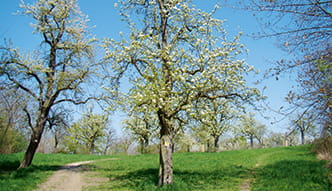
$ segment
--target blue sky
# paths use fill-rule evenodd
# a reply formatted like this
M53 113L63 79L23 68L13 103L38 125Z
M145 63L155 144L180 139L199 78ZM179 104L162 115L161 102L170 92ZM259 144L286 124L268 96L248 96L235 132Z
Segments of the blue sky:
M249 51L244 57L248 63L252 65L262 73L248 78L248 82L253 82L261 78L264 71L273 66L273 62L282 58L290 58L287 53L280 50L276 45L277 41L275 38L255 40L248 36L253 33L261 32L261 27L256 20L252 13L241 10L236 10L223 7L216 12L215 17L219 19L225 20L224 26L229 35L230 39L239 32L244 32L240 42L246 46ZM12 14L19 10L20 0L1 0L0 13L0 22L1 20L0 35L1 43L3 43L3 39L10 39L15 46L27 51L37 47L40 43L40 39L38 35L32 34L33 30L29 23L33 21L28 17ZM120 31L127 31L126 23L121 22L118 11L113 6L116 0L78 0L79 5L83 13L89 16L90 21L89 26L95 26L90 30L97 38L101 38L105 37L118 39ZM295 78L288 75L286 75L278 80L272 79L265 80L257 86L261 91L265 85L266 87L264 94L269 97L266 101L272 109L277 110L282 106L287 106L284 98L295 83L294 82ZM257 118L259 121L275 131L282 132L286 130L288 123L287 119L274 125L270 123L283 118L270 110L263 112L263 114L268 119L265 119L257 113ZM217 1L215 0L193 0L198 8L207 11L211 10ZM116 113L112 117L112 126L119 130L124 114ZM25 1L30 3L35 1L29 0ZM252 83L248 85L254 86Z

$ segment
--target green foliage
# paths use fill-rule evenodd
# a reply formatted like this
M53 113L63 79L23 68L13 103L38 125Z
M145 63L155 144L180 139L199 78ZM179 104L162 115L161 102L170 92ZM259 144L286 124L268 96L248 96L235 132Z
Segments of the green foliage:
M124 128L130 132L139 143L140 144L140 148L139 149L142 154L147 153L148 153L148 147L153 137L156 136L157 132L156 131L159 127L158 120L156 115L154 115L148 111L144 111L140 112L133 112L128 119L123 122L124 126Z
M96 160L109 157L109 156L82 155L58 154L44 154L36 153L35 159L30 167L22 169L17 169L23 156L23 153L18 153L14 154L0 154L0 191L13 191L22 190L27 191L34 190L37 186L39 184L46 180L48 176L52 174L54 170L58 169L61 166L68 163L80 161Z
M260 123L254 118L254 114L252 113L248 114L250 115L243 115L240 120L240 126L235 129L235 131L238 131L234 133L239 133L239 134L248 138L249 140L250 138L250 146L252 147L254 146L253 139L256 139L262 146L263 142L263 137L265 133L266 129L266 126Z
M102 115L94 114L90 111L82 115L84 116L77 122L73 123L71 127L68 130L69 135L66 138L66 144L69 152L78 153L92 153L101 151L98 144L102 141L102 137L106 135L105 131L107 127L108 120L106 115Z
M10 127L7 130L7 132L5 128L0 128L0 133L2 141L2 143L0 146L0 153L12 153L19 152L23 151L26 147L27 141L22 134L18 131Z

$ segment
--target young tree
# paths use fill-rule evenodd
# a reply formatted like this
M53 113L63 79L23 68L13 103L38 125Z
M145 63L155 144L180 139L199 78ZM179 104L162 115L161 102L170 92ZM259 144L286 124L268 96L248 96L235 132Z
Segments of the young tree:
M240 120L240 126L238 129L239 133L244 136L248 138L249 138L250 143L250 147L253 148L254 146L254 139L255 139L260 143L258 144L263 145L263 137L265 133L266 128L265 125L261 124L255 120L253 114L251 114L247 116L246 115L242 116Z
M111 151L110 150L115 143L116 135L116 130L110 127L109 128L105 130L105 134L104 138L102 142L103 147L104 145L103 151L103 155L105 155L109 153L111 153Z
M87 148L87 152L91 154L95 153L96 151L100 152L101 150L102 149L98 147L98 141L101 141L103 136L104 137L106 133L105 131L107 127L108 121L107 117L104 115L93 114L90 110L89 112L85 113L81 119L77 122L73 123L71 127L68 129L69 135L67 139L72 147L73 150L75 151L83 145L84 148Z
M124 120L125 128L129 130L139 142L140 144L140 152L143 154L147 153L147 148L149 144L152 135L155 134L156 130L157 129L159 124L158 124L157 120L158 120L156 116L150 113L144 112L140 113L135 113L130 116L130 118L125 121Z
M77 5L76 0L40 0L33 4L27 4L22 1L21 8L23 9L22 14L30 16L34 19L35 23L32 24L35 33L40 34L41 40L40 48L28 55L15 48L8 46L0 48L0 72L1 80L10 87L14 87L23 91L30 98L24 109L30 127L32 132L29 145L19 168L23 168L30 165L40 141L42 135L50 112L54 106L66 102L70 102L76 104L86 103L90 98L85 97L82 84L85 82L93 70L93 63L91 59L93 57L92 48L92 43L95 39L87 39L86 26L87 18L82 14Z
M54 109L50 111L49 116L48 116L46 125L54 136L54 149L57 149L59 144L63 139L67 133L69 126L69 121L70 119L68 113L70 113L70 111L60 107L56 108L54 108Z
M190 116L194 117L201 125L199 126L207 128L206 129L206 130L213 139L213 142L214 150L217 151L219 147L219 142L220 136L226 132L229 128L229 123L230 119L234 117L234 113L231 108L229 101L221 100L218 99L212 100L201 99L196 105L196 109L195 107L196 112Z
M4 110L0 110L0 134L1 138L0 151L1 154L7 154L17 152L21 152L26 148L25 146L27 141L24 137L22 133L13 126L11 125L16 125L12 123L8 123L9 119L8 118L8 113L1 112Z
M302 145L305 144L305 135L309 133L309 132L314 130L315 128L314 120L313 115L308 114L304 115L300 115L302 114L298 115L296 120L292 120L292 122L294 126L294 130L299 132L300 134L301 139L301 143Z
M227 40L226 33L222 27L223 21L213 18L213 12L207 13L195 8L190 0L140 0L124 1L119 1L121 13L128 22L131 32L128 39L123 38L121 42L110 41L106 46L107 55L106 59L113 63L114 70L121 76L132 67L132 73L129 77L133 85L129 95L135 107L147 107L158 116L159 123L160 151L159 186L173 183L172 146L172 140L176 130L176 123L182 121L181 115L189 109L198 98L212 99L231 99L241 101L250 99L259 92L255 89L247 88L243 76L253 68L237 57L242 51L243 46L238 41L239 35L231 41Z

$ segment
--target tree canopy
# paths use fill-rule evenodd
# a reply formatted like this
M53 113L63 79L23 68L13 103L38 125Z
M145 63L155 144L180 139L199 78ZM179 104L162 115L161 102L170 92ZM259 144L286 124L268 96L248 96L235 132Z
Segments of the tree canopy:
M113 68L119 76L123 76L125 71L132 71L128 77L133 86L128 95L132 105L137 108L147 108L158 116L160 127L160 164L159 185L169 184L173 182L172 159L171 155L172 149L172 139L174 134L176 121L182 121L181 114L191 108L194 102L200 98L213 99L230 99L237 103L254 100L259 93L257 89L247 87L244 76L254 68L238 57L244 51L244 47L239 42L239 35L228 41L226 31L222 28L223 21L213 17L215 9L209 13L196 9L190 0L134 0L132 1L120 1L118 5L123 18L127 21L130 28L130 34L119 42L109 41L105 47L107 54L106 58L113 64Z

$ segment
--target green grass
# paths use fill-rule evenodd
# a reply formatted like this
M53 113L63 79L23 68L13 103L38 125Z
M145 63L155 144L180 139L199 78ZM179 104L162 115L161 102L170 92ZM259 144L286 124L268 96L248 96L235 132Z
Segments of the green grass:
M137 156L121 157L117 160L94 163L92 170L96 172L101 176L108 178L108 182L98 187L91 187L90 190L180 190L223 190L227 191L238 190L245 180L251 180L251 189L256 191L263 190L274 191L309 190L321 191L332 190L332 180L328 181L328 173L331 176L332 171L323 167L325 162L317 160L313 154L309 151L309 146L266 149L231 151L216 153L181 153L173 155L175 184L161 189L156 187L158 171L158 155L143 155Z
M173 155L174 171L174 176L175 184L160 188L156 188L159 163L158 155L116 156L114 160L102 161L86 165L94 176L100 177L107 181L101 185L88 188L88 190L129 190L148 191L152 190L169 191L202 190L222 190L226 191L238 190L245 180L251 180L251 190L257 191L264 190L274 191L311 190L332 190L332 170L324 168L325 162L317 160L310 150L309 146L251 150L229 151L217 153L176 153ZM45 155L39 154L34 161L34 165L27 169L17 171L12 167L17 167L18 163L17 159L19 155L0 155L0 169L7 172L1 173L0 180L0 190L30 190L36 186L40 182L45 180L45 176L49 174L61 165L69 162L89 160L93 157L99 156L73 155L63 155L59 154L49 155Z
M21 160L23 159L23 153L18 153L14 154L6 155L0 154L0 190L3 191L28 191L37 188L37 185L41 183L46 180L48 176L52 174L54 171L65 164L78 161L95 160L105 158L110 156L79 155L61 154L41 154L37 153L34 158L32 165L28 168L22 169L17 170Z

